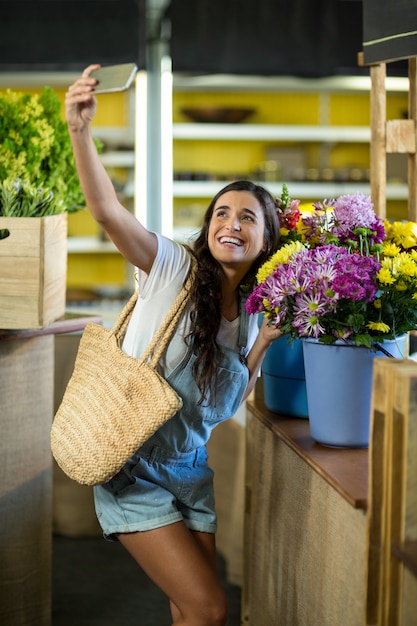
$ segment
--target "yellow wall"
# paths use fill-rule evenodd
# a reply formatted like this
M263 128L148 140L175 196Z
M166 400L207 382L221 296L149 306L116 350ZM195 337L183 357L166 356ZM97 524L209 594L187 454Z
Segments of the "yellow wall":
M127 276L127 264L119 253L101 253L74 253L68 255L67 272L67 286L72 289L83 288L93 288L104 285L111 286L122 286L128 283L130 277ZM84 210L68 215L68 236L84 236L99 238L103 237L103 232L87 210Z
M117 253L101 253L95 254L84 253L68 254L67 279L67 284L68 288L73 289L82 288L93 289L101 286L122 287L128 284L129 278L127 271L126 263L121 255Z
M246 107L255 109L255 113L247 121L254 124L318 124L319 98L317 94L306 94L298 95L275 93L220 93L214 92L206 93L174 92L173 115L174 122L190 122L188 118L181 113L181 108L204 106ZM260 163L264 161L267 149L272 146L270 142L214 141L205 142L191 141L175 141L174 148L174 170L181 172L193 171L218 175L223 174L227 176L239 174L246 176Z

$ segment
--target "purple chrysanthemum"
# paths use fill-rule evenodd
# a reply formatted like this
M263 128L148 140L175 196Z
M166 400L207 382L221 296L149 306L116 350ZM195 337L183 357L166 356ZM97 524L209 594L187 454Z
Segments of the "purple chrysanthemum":
M367 257L357 253L353 253L342 247L329 244L317 248L301 250L292 255L288 262L278 265L275 270L264 282L257 286L248 299L246 306L248 312L267 312L274 325L293 329L295 334L300 337L318 337L324 334L331 334L349 336L351 329L349 319L351 313L356 320L361 308L361 303L372 302L375 298L377 287L376 275L380 267L380 262L374 257Z
M354 240L358 240L358 236L353 233L357 229L368 229L370 233L369 238L370 245L381 243L385 236L385 232L382 220L375 214L370 197L360 193L352 195L343 195L338 198L334 205L334 223L331 230L341 243L345 243L349 239Z
M337 275L333 283L333 288L340 298L356 301L362 300L366 302L371 302L374 298L377 290L376 279L376 275L380 267L380 263L374 257L364 257L358 254L349 255L335 264L335 268Z

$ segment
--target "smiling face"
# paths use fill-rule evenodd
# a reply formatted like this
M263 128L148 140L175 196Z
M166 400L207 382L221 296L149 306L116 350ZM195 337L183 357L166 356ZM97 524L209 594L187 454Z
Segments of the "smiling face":
M265 224L263 210L257 198L250 192L233 190L225 193L219 197L214 207L208 231L208 246L213 257L224 267L234 267L246 273L261 251L265 250L265 242L264 238Z

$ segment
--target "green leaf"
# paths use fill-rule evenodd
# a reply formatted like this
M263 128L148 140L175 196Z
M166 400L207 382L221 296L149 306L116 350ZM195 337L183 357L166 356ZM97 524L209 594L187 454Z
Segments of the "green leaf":
M360 346L364 346L369 348L372 346L373 340L370 335L368 333L364 334L359 334L354 337L355 345Z

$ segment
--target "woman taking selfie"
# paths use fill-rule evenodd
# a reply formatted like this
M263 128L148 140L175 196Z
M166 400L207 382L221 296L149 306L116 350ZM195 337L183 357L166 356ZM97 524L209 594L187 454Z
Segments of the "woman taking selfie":
M123 342L123 350L136 358L142 354L185 282L195 259L196 271L188 303L159 366L159 371L183 399L183 407L136 452L117 475L107 483L94 488L96 512L106 539L120 541L147 574L169 598L173 625L214 626L227 624L227 600L216 574L215 515L212 471L208 465L205 445L214 426L235 414L239 406L253 389L266 350L281 332L264 324L258 329L257 316L248 316L242 303L254 285L258 268L278 247L279 223L273 198L265 189L248 181L237 181L228 185L215 196L207 210L201 232L191 248L149 231L119 202L112 184L97 154L90 129L98 104L93 92L96 80L88 75L98 65L90 65L69 89L66 96L66 116L79 176L88 209L127 260L136 267L139 296Z

